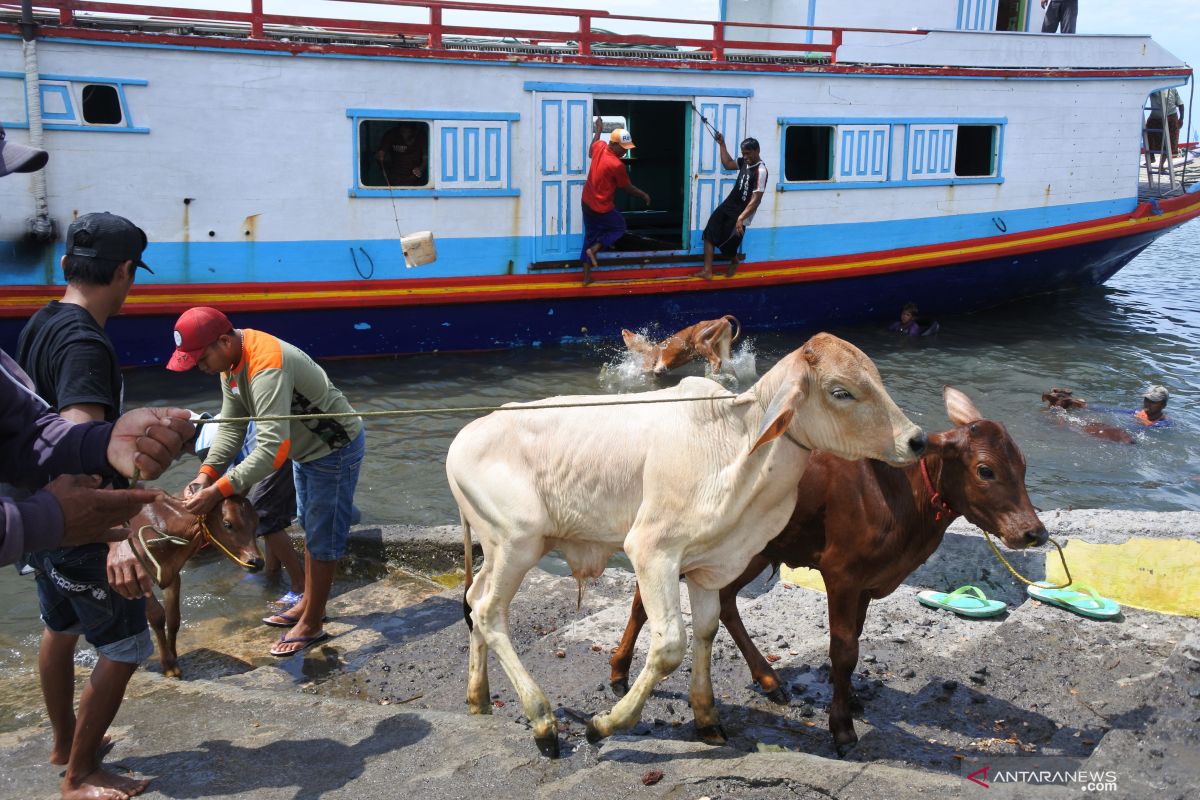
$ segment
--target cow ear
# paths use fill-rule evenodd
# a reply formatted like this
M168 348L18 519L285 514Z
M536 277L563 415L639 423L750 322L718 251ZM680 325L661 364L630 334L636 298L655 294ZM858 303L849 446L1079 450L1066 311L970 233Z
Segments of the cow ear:
M949 386L944 386L944 401L949 418L954 425L958 426L965 425L984 418L970 399L962 392Z
M761 446L783 435L794 418L796 405L803 399L803 391L801 382L797 381L790 384L786 384L775 393L767 409L755 443L750 450L751 455Z
M622 329L621 334L625 344L628 349L634 352L645 352L650 349L650 345L642 334L635 333L627 329Z

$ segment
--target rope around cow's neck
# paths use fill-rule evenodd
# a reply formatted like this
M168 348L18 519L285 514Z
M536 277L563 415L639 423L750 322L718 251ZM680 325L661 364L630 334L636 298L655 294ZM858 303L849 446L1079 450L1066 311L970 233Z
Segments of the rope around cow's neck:
M131 548L145 570L150 571L145 559L149 559L154 566L156 583L160 586L162 585L162 566L152 552L149 546L150 543L164 541L177 546L185 546L189 544L188 540L165 533L149 523L140 527L137 533L137 537L141 544L144 556L135 548ZM147 541L144 534L147 529L154 531L158 536Z
M1005 558L993 542L988 532L984 529L985 538L992 550L1012 575L1027 585L1039 585L1045 588L1060 589L1070 586L1073 582L1061 547L1053 538L1048 539L1057 549L1066 578L1065 582L1061 584L1049 585L1044 581L1038 582L1030 581L1020 574Z
M387 410L279 415L203 419L192 420L197 427L212 424L287 421L355 417L369 418L378 417L396 417L444 413L476 413L500 411L522 411L546 409L668 403L733 400L739 396L731 394L722 396L606 401L582 403L561 403L555 404L453 407L436 407L412 409L391 409Z

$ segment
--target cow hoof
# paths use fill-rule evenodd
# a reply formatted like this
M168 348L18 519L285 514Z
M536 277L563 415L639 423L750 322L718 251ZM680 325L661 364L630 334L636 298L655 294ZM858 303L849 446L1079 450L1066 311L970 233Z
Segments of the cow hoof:
M559 742L556 733L552 733L545 736L535 736L535 741L539 750L543 756L553 759L558 759L560 755Z
M164 668L163 672L164 678L181 679L182 675L181 669L178 666L174 666L169 668Z
M835 741L835 748L839 758L843 758L858 744L858 738L855 734L851 734L852 738L842 741Z
M777 686L776 688L766 693L767 698L774 703L781 705L788 705L790 701L789 694L784 688Z
M587 741L591 744L596 745L605 738L605 734L601 733L594 723L594 720L589 720L586 727L586 735Z
M610 686L614 694L618 697L624 697L629 690L628 677L611 681Z
M697 735L699 739L707 744L717 746L726 745L728 738L722 726L720 724L697 728Z

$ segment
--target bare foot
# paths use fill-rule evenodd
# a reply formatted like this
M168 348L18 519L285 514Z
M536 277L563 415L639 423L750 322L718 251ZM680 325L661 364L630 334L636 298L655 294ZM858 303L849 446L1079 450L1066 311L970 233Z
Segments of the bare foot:
M56 743L50 754L49 763L56 765L65 765L68 763L70 754L70 741L62 748ZM97 751L97 760L101 760L112 748L113 744L112 736L106 734L103 737Z
M150 782L146 779L133 779L110 772L102 768L98 768L74 785L65 778L61 785L61 797L65 800L124 800L142 793Z
M694 274L697 277L699 277L705 280L709 280L713 277L711 271L702 270Z
M730 262L725 272L725 277L730 278L734 276L743 258L740 254L735 256Z

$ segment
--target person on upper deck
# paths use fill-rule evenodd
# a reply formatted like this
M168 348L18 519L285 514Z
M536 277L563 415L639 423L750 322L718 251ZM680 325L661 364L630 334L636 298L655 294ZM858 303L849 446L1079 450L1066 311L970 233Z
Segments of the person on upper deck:
M1076 24L1078 12L1078 0L1041 0L1040 4L1046 11L1042 28L1042 33L1052 33L1056 32L1074 34L1076 30Z
M166 368L180 373L198 366L205 374L219 375L223 400L220 416L223 420L256 418L256 448L239 465L229 468L247 436L248 422L222 422L202 467L184 491L187 510L198 515L206 514L228 495L243 494L291 458L298 516L305 532L305 594L294 607L264 620L268 625L290 629L270 650L271 655L288 656L329 638L322 625L338 559L344 554L353 511L353 499L364 454L364 428L362 419L320 366L300 349L267 333L250 329L236 329L221 311L207 307L194 307L183 313L174 326L176 349ZM312 414L330 415L325 418L296 420L279 418Z
M1147 167L1152 166L1155 152L1160 154L1159 168L1166 166L1167 162L1177 154L1180 128L1184 108L1176 88L1169 88L1153 93L1150 98L1150 109L1146 123L1147 145Z
M581 203L584 228L584 241L581 256L584 271L583 282L585 286L591 283L591 268L598 266L596 255L603 248L612 246L625 234L627 226L623 217L615 208L614 198L616 189L620 188L640 198L649 206L652 199L648 194L632 184L621 156L635 147L629 132L621 127L611 131L607 144L600 141L604 122L598 115L594 121L594 134L590 149L591 164L583 191Z
M729 155L722 133L714 131L713 138L718 144L722 164L726 170L738 170L738 176L730 193L714 211L703 232L704 250L704 267L698 275L705 279L711 278L714 247L731 260L725 274L727 278L733 276L743 256L739 251L743 237L768 187L768 170L760 155L760 146L755 138L746 138L740 145L741 156L735 160Z
M393 126L384 133L376 153L376 158L380 165L387 185L404 187L425 186L428 182L427 146L422 140L421 132L417 126L422 124L415 122L402 122Z

